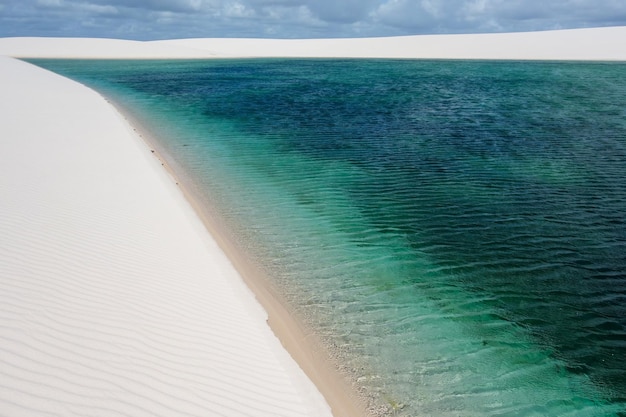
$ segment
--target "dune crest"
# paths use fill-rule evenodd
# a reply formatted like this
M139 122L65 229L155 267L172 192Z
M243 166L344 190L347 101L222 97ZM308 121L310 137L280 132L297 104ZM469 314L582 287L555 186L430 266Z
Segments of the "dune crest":
M607 27L603 28L575 29L519 33L473 34L455 35L424 35L393 37L329 39L266 39L220 38L165 40L144 42L108 39L70 38L0 38L0 55L20 57L75 58L223 58L256 57L361 58L469 59L544 60L626 61L626 49L623 45L626 38L626 27Z

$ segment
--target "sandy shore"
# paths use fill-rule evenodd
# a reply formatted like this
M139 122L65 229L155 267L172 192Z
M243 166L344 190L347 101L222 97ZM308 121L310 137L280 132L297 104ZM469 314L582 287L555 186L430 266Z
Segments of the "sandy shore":
M0 57L0 75L5 86L0 101L0 193L0 284L2 301L0 311L0 410L9 415L137 415L312 416L331 416L330 408L323 396L283 347L266 322L268 316L159 161L117 111L103 97L79 84L15 59ZM350 407L341 411L341 399L335 399L335 415L349 415Z
M450 59L561 60L626 61L626 49L623 45L626 38L626 27L598 28L518 33L454 35L430 35L378 38L336 39L187 39L141 42L104 39L58 38L0 38L0 55L23 57L106 58L219 58L252 57L324 57Z

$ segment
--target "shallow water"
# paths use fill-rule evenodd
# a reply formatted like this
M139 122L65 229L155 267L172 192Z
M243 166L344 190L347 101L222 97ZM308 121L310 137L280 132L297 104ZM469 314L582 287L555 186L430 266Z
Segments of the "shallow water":
M213 208L251 258L267 270L300 315L322 335L362 387L392 414L406 416L626 416L626 63L568 63L354 60L97 61L36 61L40 65L81 81L110 96L146 120L173 162L193 179L198 195Z

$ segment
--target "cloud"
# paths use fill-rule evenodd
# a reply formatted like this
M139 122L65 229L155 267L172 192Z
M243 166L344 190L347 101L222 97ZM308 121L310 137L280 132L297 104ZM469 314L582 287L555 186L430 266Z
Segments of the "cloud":
M122 37L134 39L151 39L185 37L331 37L400 35L434 33L463 33L540 30L563 28L626 25L626 2L621 0L491 0L0 0L0 36L83 36Z
M341 1L333 0L320 0L315 2L308 2L308 7L314 15L324 21L331 23L353 23L364 20L375 5L380 2L377 0L345 0Z
M393 27L398 27L419 32L443 33L541 30L560 28L584 27L609 24L620 25L626 24L626 1L611 0L601 3L589 0L452 0L388 0L381 4L371 15L380 23Z
M77 5L77 9L87 14L98 15L102 16L103 15L117 15L119 12L116 6L106 5L90 4L81 4Z
M37 4L43 7L61 7L63 4L62 0L37 0Z
M241 2L237 1L227 2L223 10L224 16L231 18L251 18L255 17L256 13L254 9L248 6Z
M456 0L441 1L437 0L421 0L417 1L407 0L389 0L378 7L372 14L372 18L378 22L387 26L401 28L408 32L433 33L454 33L474 29L471 31L492 31L495 25L493 22L494 18L494 1L484 0L474 0L470 1Z
M73 0L77 3L85 5L95 5L112 6L125 9L136 9L150 12L154 11L159 12L190 13L195 13L200 12L207 6L213 6L219 2L206 0Z

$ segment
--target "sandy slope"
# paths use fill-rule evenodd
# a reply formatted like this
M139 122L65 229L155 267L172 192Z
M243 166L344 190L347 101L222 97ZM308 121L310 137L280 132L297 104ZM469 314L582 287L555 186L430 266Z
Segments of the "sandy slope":
M190 49L179 45L168 45L155 42L147 42L113 39L87 38L49 38L24 37L20 38L0 38L0 55L10 56L19 58L28 57L51 58L104 58L115 59L186 58L207 58L214 57L212 53L207 51Z
M400 58L449 59L501 59L524 60L626 60L626 27L535 32L523 33L413 36L380 38L304 40L215 39L188 39L156 42L152 44L209 50L214 56L259 57L309 57Z
M12 58L0 57L0 78L4 84L0 102L0 360L0 415L152 416L331 416L327 403L287 353L266 324L266 315L156 158L108 102L94 92L74 82Z
M378 38L281 40L277 39L186 39L144 42L100 39L69 38L0 38L0 54L18 57L157 58L269 57L368 57L391 58L464 59L580 60L626 61L626 27L600 28L520 33L455 35L432 35Z

